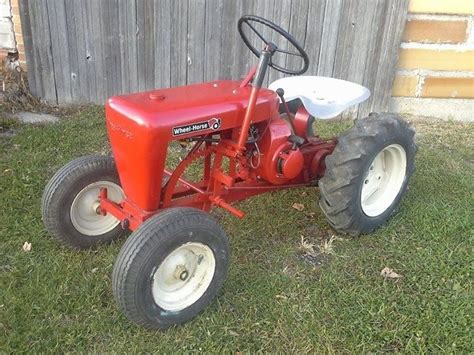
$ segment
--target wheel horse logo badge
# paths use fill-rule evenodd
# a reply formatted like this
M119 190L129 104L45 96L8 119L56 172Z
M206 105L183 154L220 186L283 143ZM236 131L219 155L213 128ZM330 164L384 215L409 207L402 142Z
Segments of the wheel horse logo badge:
M209 130L218 130L221 125L221 119L216 117L214 117L206 121L200 122L182 126L174 127L172 129L173 136L177 136L186 134L194 132Z

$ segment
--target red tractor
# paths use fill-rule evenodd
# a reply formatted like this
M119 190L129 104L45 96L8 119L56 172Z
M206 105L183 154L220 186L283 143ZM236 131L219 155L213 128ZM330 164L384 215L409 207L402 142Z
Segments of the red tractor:
M367 99L371 93L360 85L336 79L301 75L308 69L309 59L301 45L287 32L271 22L256 16L243 16L238 23L238 30L244 42L259 59L258 65L252 68L243 81L217 81L113 97L106 102L106 123L113 156L87 156L72 161L59 170L46 186L42 200L42 217L47 230L62 243L72 248L86 248L115 239L128 230L133 231L121 249L112 274L113 291L119 306L130 320L147 327L162 328L191 319L210 303L224 282L229 262L229 243L226 234L209 212L213 208L221 208L240 218L246 215L233 202L271 191L308 186L319 186L321 196L319 204L331 225L339 231L354 235L370 232L385 222L393 214L406 190L409 179L414 169L414 130L395 114L372 114L366 118L357 120L351 129L338 137L322 140L313 130L313 121L337 116L344 110ZM187 155L172 171L166 166L167 150L172 141L192 143ZM278 80L265 89L262 84L269 67L294 76ZM183 173L195 161L202 161L202 175L198 181L189 181ZM290 57L301 66L297 69L290 69L274 61L276 55ZM268 32L284 38L288 44L283 50L265 38ZM259 51L247 35L252 32L264 43Z

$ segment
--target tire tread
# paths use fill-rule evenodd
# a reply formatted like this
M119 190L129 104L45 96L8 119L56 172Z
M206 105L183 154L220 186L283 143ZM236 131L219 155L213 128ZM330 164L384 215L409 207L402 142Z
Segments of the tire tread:
M414 170L413 158L417 149L416 145L413 139L415 132L410 125L395 114L384 113L382 114L372 114L366 118L355 120L355 125L349 130L339 136L337 145L332 154L326 158L326 172L319 182L321 196L319 206L332 226L339 231L355 236L372 231L376 227L365 224L362 218L355 218L354 205L358 197L355 193L363 171L363 164L369 159L375 148L384 139L394 132L408 135L412 142L406 148L407 158L407 183Z
M128 281L141 271L132 269L136 266L135 259L143 257L146 252L151 249L164 238L173 234L178 230L186 228L190 226L203 226L207 228L215 228L222 238L228 251L229 247L229 242L226 234L212 216L194 208L181 207L167 209L145 221L130 237L123 246L116 260L112 274L112 287L115 298L120 308L129 319L139 325L150 328L161 328L164 326L159 325L145 317L142 310L140 309L136 291L129 288L134 284Z
M70 162L58 170L50 180L46 186L41 199L41 211L43 223L50 234L63 245L76 249L81 249L90 247L96 244L91 237L89 243L83 243L65 234L61 225L61 222L58 217L58 207L55 202L63 196L69 193L69 190L76 180L85 175L100 171L107 172L115 177L118 183L119 179L114 160L111 156L106 156L90 155L78 158Z

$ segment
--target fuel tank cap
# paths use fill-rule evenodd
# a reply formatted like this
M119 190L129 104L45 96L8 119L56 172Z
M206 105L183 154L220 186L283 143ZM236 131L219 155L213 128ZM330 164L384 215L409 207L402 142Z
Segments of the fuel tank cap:
M164 95L161 93L150 93L149 96L150 99L153 100L157 100L161 101L165 99L165 95Z

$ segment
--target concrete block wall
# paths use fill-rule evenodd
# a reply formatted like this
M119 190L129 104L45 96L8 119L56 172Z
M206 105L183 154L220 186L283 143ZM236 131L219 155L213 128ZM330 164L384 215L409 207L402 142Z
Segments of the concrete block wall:
M27 66L25 55L25 50L23 37L22 32L20 12L19 5L19 0L11 0L12 13L12 17L14 29L14 33L17 46L17 50L21 67L25 70L27 69L26 64Z
M5 3L5 8L9 10L10 14L8 16L12 23L11 34L14 40L12 44L8 47L4 46L0 46L0 61L4 58L9 55L17 56L19 63L24 70L28 69L27 68L24 43L22 32L21 23L19 4L19 0L0 0Z
M0 54L6 53L11 50L14 50L16 45L14 37L13 28L11 9L10 0L0 0Z
M474 0L410 0L408 17L401 47L397 73L394 82L392 94L391 110L399 112L425 116L431 116L447 119L474 120Z

